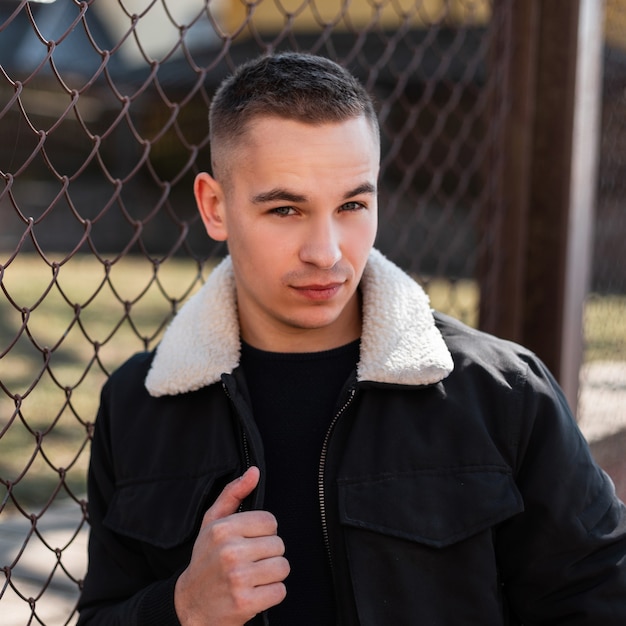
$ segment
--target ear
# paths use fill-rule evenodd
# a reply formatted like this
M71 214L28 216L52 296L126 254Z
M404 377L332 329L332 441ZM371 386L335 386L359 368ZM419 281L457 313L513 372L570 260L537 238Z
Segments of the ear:
M225 198L223 190L220 184L206 172L202 172L195 177L194 186L194 193L198 209L208 235L213 239L217 241L225 241L227 238L227 228L225 216Z

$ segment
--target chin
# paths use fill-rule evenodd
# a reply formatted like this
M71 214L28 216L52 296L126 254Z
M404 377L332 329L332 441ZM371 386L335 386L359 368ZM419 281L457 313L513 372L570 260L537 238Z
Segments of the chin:
M324 314L303 315L290 320L292 326L297 329L315 331L317 330L322 331L331 327L339 322L340 314L328 312Z

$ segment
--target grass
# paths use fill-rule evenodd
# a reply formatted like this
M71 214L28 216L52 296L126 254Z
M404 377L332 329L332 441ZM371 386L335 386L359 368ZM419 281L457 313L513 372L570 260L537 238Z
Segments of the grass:
M90 256L76 256L65 262L60 258L55 271L37 255L23 254L12 260L0 258L0 511L6 506L41 507L53 499L64 497L83 497L89 450L89 434L97 411L100 389L109 374L134 352L153 347L178 305L200 286L209 270L189 260L168 260L157 268L146 258L128 257L105 264ZM590 297L586 312L587 359L626 360L626 297ZM476 324L479 301L478 289L473 281L434 279L426 284L433 306L471 324Z

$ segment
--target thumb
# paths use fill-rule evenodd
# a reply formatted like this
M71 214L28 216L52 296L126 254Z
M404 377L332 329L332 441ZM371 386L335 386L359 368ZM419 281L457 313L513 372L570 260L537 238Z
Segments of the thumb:
M232 514L236 513L244 499L255 489L259 481L260 473L259 468L252 466L246 470L242 476L234 480L226 485L211 507L206 511L203 521L203 526L207 524Z

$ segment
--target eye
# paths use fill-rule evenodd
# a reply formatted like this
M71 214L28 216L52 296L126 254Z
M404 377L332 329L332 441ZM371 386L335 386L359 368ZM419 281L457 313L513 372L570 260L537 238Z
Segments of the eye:
M277 216L284 217L289 216L295 214L295 209L290 206L283 206L274 208L269 211L272 214L279 215Z
M363 209L367 208L365 207L367 206L362 203L357 201L351 201L342 205L340 208L341 211L357 211Z

